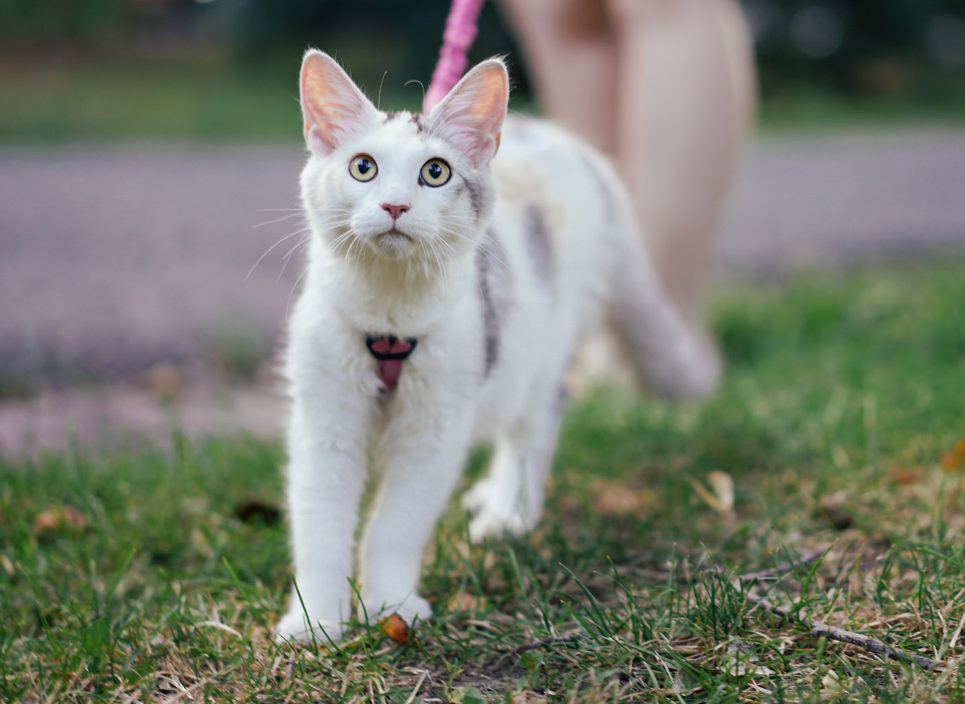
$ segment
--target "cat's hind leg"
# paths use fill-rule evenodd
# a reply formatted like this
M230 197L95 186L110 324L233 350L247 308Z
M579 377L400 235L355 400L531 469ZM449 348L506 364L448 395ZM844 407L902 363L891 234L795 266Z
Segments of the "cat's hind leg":
M551 467L559 431L562 409L563 394L560 390L539 394L532 407L529 417L505 430L497 436L492 460L486 475L467 491L462 500L462 506L472 513L469 529L471 541L478 542L487 537L502 537L506 535L522 535L534 528L542 515L547 480Z

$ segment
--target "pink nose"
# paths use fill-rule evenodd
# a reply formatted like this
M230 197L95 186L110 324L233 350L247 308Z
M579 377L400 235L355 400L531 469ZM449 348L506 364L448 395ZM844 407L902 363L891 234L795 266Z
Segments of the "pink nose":
M400 217L402 213L407 212L411 206L407 205L398 205L386 203L383 203L381 207L385 210L390 213L391 217L396 220Z

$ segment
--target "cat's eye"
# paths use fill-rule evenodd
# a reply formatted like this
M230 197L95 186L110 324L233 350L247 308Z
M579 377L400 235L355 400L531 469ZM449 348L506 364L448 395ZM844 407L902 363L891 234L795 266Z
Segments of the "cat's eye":
M378 171L377 165L374 159L368 155L360 154L352 159L349 166L350 173L355 180L362 182L367 182L372 180L376 175Z
M451 170L448 164L440 158L428 160L423 166L420 173L422 181L427 185L433 187L438 187L443 185L448 182L451 176Z

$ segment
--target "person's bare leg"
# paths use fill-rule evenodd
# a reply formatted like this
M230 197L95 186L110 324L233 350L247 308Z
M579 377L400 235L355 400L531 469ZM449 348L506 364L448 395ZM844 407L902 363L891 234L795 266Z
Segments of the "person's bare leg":
M549 114L613 156L630 188L641 224L661 279L676 303L692 321L699 321L701 298L713 274L719 223L740 153L745 143L755 100L755 77L750 36L736 0L604 0L565 0L502 0L518 34L540 97Z
M503 0L502 5L521 40L521 47L542 104L550 115L600 149L612 154L616 146L617 62L616 41L606 13L603 0Z
M741 11L734 0L609 0L620 51L616 156L619 169L627 181L660 276L671 297L690 320L700 320L700 300L712 276L722 210L746 136L756 96L751 42Z

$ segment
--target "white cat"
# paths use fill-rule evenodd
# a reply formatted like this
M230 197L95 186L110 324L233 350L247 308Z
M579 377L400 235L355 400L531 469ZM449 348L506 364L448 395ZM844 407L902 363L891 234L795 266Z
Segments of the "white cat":
M288 433L288 504L298 591L277 628L278 639L306 639L311 627L337 640L351 611L350 577L357 573L361 599L370 617L395 612L408 622L431 616L431 607L418 593L421 555L436 521L454 490L470 446L480 438L495 441L495 451L489 474L465 495L472 539L525 532L539 522L563 404L562 381L581 333L607 318L621 329L640 373L652 391L674 397L701 395L713 389L720 371L715 349L687 328L658 287L623 189L603 158L563 130L537 119L507 118L508 78L503 62L493 59L476 66L429 115L379 112L330 56L312 49L305 57L301 73L301 102L310 157L301 177L302 200L312 234L303 291L292 312L286 366L293 406ZM382 482L354 562L360 501L371 463Z

